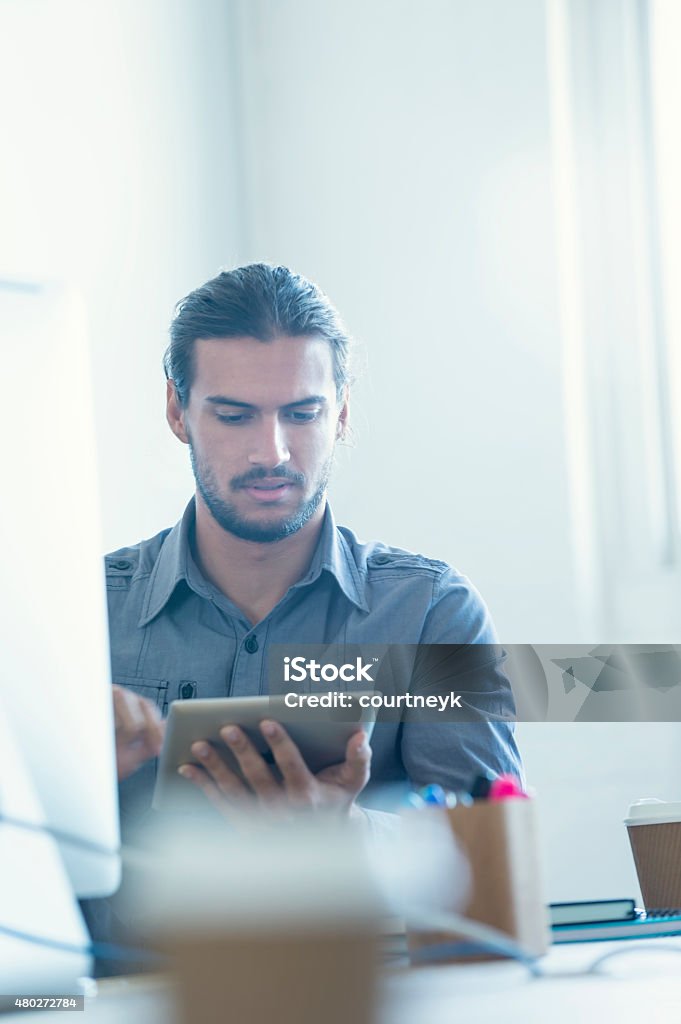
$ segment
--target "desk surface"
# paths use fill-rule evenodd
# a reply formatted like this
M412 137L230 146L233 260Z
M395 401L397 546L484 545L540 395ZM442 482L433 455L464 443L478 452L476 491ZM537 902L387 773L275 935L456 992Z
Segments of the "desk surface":
M525 967L509 962L476 965L436 967L409 971L407 976L395 976L387 980L380 1024L404 1024L418 1020L420 1024L442 1024L444 1010L455 1011L461 1021L475 1020L476 1024L499 1024L500 1018L509 1024L545 1024L549 1018L553 1024L573 1024L577 1020L615 1020L620 1024L652 1019L658 1024L677 1024L681 1017L681 939L639 942L594 943L554 947L542 962L543 978L532 978ZM620 955L604 963L597 974L585 973L594 961L611 950L623 951Z
M506 962L444 966L386 971L381 983L382 995L377 1024L440 1024L455 1012L459 1020L475 1020L477 1024L498 1024L501 1017L508 1024L543 1024L550 1018L553 1024L572 1024L576 1020L617 1020L619 1024L637 1024L650 1018L657 1024L677 1024L681 1018L681 938L630 942L594 943L554 947L542 961L543 977L534 979L522 965ZM151 1024L172 1024L174 1018L172 989L161 976L100 981L98 997L86 999L85 1015L94 1024ZM57 1020L64 1024L64 1012L27 1013L3 1015L2 1024L18 1021ZM616 949L620 954L606 962L595 975L587 973L589 966L601 956Z

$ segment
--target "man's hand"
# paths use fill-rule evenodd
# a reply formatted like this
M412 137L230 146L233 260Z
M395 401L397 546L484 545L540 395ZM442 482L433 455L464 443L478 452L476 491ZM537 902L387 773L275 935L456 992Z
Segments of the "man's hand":
M113 693L117 770L119 782L128 777L147 760L158 756L162 745L165 725L158 709L151 701L115 684L112 688Z
M335 810L341 814L352 814L355 799L369 780L371 751L364 732L359 730L348 741L345 761L324 770L316 775L310 772L299 750L279 723L267 720L261 723L260 729L270 748L282 778L278 780L243 731L236 726L226 726L221 731L221 737L237 759L245 782L229 769L214 747L206 741L192 744L192 752L202 766L182 765L178 772L201 789L213 805L227 817L255 802L269 809L302 808Z

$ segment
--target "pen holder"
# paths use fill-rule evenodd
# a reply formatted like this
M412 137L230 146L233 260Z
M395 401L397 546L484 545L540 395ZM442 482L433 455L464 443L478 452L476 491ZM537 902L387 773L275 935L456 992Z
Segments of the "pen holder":
M472 804L434 810L430 813L445 814L459 846L469 862L471 882L467 900L458 911L462 916L498 929L514 940L532 957L545 953L549 944L548 918L541 876L534 800L516 798L498 801L479 800ZM497 955L473 950L471 940L451 932L409 932L409 948L411 952L444 943L461 945L447 960L496 959Z

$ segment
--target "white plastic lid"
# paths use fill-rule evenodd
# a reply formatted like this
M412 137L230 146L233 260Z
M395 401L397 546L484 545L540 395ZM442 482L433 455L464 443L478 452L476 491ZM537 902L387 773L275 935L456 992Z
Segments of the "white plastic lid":
M313 928L332 920L335 928L349 927L378 918L376 885L366 865L366 851L361 832L337 819L314 820L312 816L280 822L243 815L239 830L228 831L223 820L192 820L190 830L183 821L160 822L154 837L157 845L154 870L140 878L141 888L132 897L131 913L143 906L145 920L151 927L192 926L224 930L246 928L256 932L297 926Z
M642 798L629 806L628 816L623 820L626 826L681 822L681 802L671 802L663 801L657 798Z

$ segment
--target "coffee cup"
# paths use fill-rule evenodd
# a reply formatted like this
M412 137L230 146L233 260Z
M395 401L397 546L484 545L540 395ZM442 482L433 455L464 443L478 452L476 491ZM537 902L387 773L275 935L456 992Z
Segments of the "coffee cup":
M223 822L193 821L190 830L181 822L156 822L154 853L131 894L132 912L143 920L147 940L168 958L168 972L176 993L177 1024L218 1024L226 1019L253 1024L320 1024L371 1024L375 1016L378 967L378 915L380 904L368 866L363 833L338 819L301 813L290 820L243 815L230 833Z
M681 802L667 802L654 798L646 798L637 801L629 807L628 815L625 821L631 846L644 905L646 910L681 907Z

